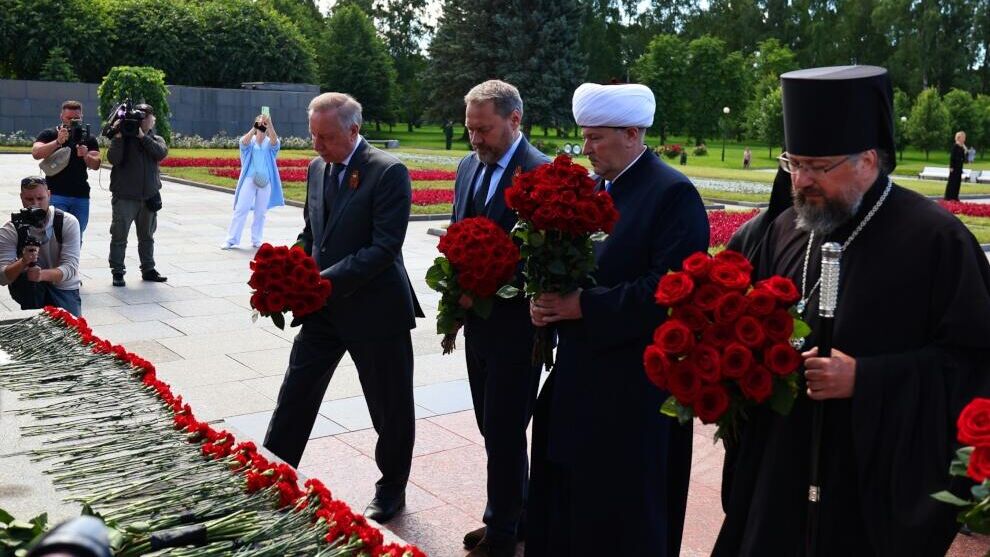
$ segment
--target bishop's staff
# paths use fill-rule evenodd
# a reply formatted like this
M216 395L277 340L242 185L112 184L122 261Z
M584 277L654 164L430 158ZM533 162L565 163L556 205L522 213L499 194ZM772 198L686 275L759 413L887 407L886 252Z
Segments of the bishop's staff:
M840 269L841 245L834 242L822 244L821 284L819 310L818 337L818 356L824 358L831 357L834 317L837 303ZM824 416L824 401L814 401L812 405L812 435L808 498L809 503L806 542L806 554L812 557L817 554L818 527L819 509L821 493L820 464L820 456Z

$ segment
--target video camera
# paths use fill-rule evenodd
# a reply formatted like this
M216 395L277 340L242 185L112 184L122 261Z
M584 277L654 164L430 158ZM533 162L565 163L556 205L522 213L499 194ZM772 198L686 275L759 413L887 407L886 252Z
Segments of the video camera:
M121 103L111 112L107 122L102 130L102 134L109 139L113 139L118 130L123 137L137 137L139 132L141 123L147 115L145 111L137 109L131 99L126 99ZM115 128L119 121L119 127Z
M42 243L41 239L32 236L30 232L31 228L42 228L46 222L48 211L41 208L31 207L26 207L11 215L11 221L14 225L17 232L18 238L16 250L16 254L18 258L22 256L23 250L26 246L36 246L40 247Z

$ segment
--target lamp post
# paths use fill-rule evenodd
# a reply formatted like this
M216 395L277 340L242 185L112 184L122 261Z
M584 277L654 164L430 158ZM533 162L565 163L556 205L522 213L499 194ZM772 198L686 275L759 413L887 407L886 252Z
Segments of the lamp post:
M725 154L726 132L727 134L726 125L726 121L730 113L730 108L726 105L722 110L724 115L722 127L723 135L722 150L721 157L721 161L724 162L725 160Z
M898 146L899 148L900 161L903 161L904 137L906 132L905 128L908 118L902 115L900 118L901 127L898 139L901 141Z

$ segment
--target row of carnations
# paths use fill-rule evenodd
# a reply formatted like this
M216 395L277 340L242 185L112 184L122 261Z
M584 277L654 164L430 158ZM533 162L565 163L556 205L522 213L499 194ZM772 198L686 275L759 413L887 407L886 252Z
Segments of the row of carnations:
M317 479L307 480L302 488L298 485L297 474L290 465L272 462L259 453L253 442L238 442L230 432L213 429L208 423L196 419L189 404L173 393L169 385L157 378L154 366L148 361L126 350L123 346L115 345L94 335L83 317L77 318L64 310L48 306L44 310L53 320L77 331L83 344L89 346L93 353L111 355L140 371L140 381L158 397L171 413L175 429L186 433L190 443L198 444L202 457L226 463L232 473L243 477L245 493L257 493L273 490L278 492L277 508L293 512L310 511L313 516L313 527L326 528L324 539L327 543L340 542L368 553L373 557L425 557L424 553L414 546L385 545L381 532L370 525L363 516L354 514L344 502L333 499L331 492Z

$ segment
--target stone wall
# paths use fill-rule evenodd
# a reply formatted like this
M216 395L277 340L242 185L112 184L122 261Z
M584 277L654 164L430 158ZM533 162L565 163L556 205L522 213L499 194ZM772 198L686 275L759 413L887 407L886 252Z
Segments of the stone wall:
M254 117L260 113L261 106L269 106L276 129L281 136L309 137L306 108L311 99L319 93L316 85L293 85L294 91L283 91L252 89L226 89L177 86L168 86L172 130L185 135L198 135L208 139L222 131L230 135L241 135L249 128ZM9 133L21 130L32 136L45 128L57 124L61 103L68 99L79 100L84 106L84 121L90 125L95 134L99 126L97 84L17 80L0 80L0 132Z

